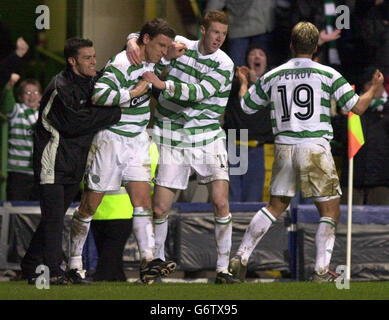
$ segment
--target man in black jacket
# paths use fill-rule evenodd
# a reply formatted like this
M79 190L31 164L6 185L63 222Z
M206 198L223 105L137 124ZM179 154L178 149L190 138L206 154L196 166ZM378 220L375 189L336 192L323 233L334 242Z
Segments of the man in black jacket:
M45 91L41 102L34 140L34 172L36 181L40 187L41 220L28 249L21 263L22 275L31 284L35 283L36 267L42 264L50 269L50 284L66 284L67 280L60 266L62 261L62 235L64 223L64 216L69 206L79 191L79 185L84 173L88 152L94 135L97 131L115 124L121 118L121 110L118 106L110 107L98 107L91 104L90 99L94 85L97 80L95 51L91 40L72 38L67 40L64 50L64 54L67 62L66 68L54 77Z

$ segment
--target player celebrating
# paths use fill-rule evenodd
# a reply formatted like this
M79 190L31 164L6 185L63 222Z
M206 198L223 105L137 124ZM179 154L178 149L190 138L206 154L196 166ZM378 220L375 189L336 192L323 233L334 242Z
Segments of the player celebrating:
M335 238L335 231L340 212L340 202L341 190L329 143L334 135L330 121L330 98L335 99L338 106L347 112L351 111L360 115L367 109L376 90L383 82L383 75L377 70L372 79L373 84L370 90L359 97L340 73L331 68L312 61L312 55L317 49L319 32L313 24L306 22L299 22L292 30L290 47L294 58L267 73L248 89L247 77L240 71L239 75L241 82L240 95L242 108L247 113L253 113L265 107L270 107L273 132L275 139L275 153L270 190L271 196L269 203L265 207L258 211L249 224L236 255L230 262L229 271L238 279L244 280L249 258L253 250L274 221L285 211L296 192L300 189L304 198L313 198L320 215L320 219L316 237L316 262L312 280L318 282L333 282L337 275L329 269Z
M215 218L215 233L217 252L216 283L233 283L237 282L228 272L228 265L231 246L232 228L228 199L228 173L227 154L225 144L225 134L219 123L219 119L225 108L231 88L231 83L233 75L233 61L220 49L226 37L228 26L227 16L222 11L210 11L205 14L200 28L202 35L200 41L191 41L183 37L176 37L176 40L184 43L188 49L184 55L177 59L171 61L168 70L167 81L162 81L152 73L145 73L142 78L152 83L154 87L163 91L159 97L157 109L155 115L154 135L160 148L160 159L155 180L155 191L153 199L153 203L156 243L156 254L159 258L164 259L164 244L166 239L168 227L168 215L177 189L186 190L192 169L200 176L200 183L208 185ZM128 43L131 57L136 49L132 38Z

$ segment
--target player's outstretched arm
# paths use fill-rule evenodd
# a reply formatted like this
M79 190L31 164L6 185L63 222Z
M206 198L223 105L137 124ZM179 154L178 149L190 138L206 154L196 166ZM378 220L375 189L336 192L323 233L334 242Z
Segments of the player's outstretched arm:
M382 73L378 70L377 69L372 78L372 85L369 90L362 95L360 96L359 100L355 106L351 109L352 112L356 114L361 115L366 111L375 95L376 91L377 90L383 85L384 77Z

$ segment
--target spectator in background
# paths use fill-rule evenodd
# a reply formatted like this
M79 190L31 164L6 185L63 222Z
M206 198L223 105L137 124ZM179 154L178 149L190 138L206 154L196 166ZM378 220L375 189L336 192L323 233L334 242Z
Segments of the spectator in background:
M338 71L345 75L346 78L353 83L355 79L352 79L353 74L349 71L355 69L355 66L349 67L353 65L354 50L354 46L352 38L352 31L348 29L336 30L336 20L337 16L336 9L339 5L346 5L350 10L351 17L354 11L354 0L348 0L344 1L336 0L296 0L291 2L290 13L290 26L293 26L300 21L307 21L312 23L320 30L317 55L320 62L335 68Z
M1 12L0 15L0 44L1 42L0 51L0 61L1 61L5 58L13 51L14 47L13 41L8 27L1 21Z
M291 23L291 16L292 2L296 0L276 0L275 13L274 39L276 39L274 42L274 50L272 53L275 57L274 65L278 65L285 62L290 56L290 52L289 48L290 42L290 34L292 26Z
M240 87L239 77L235 76L224 116L224 128L226 132L230 129L236 130L236 156L240 157L240 146L246 144L248 147L248 159L241 158L241 163L232 164L229 160L229 168L238 167L247 168L247 172L240 175L229 174L230 179L229 192L229 200L233 202L257 202L262 201L262 196L265 176L264 147L264 143L273 143L273 139L272 128L270 118L270 109L265 109L260 111L253 115L249 115L244 113L240 105L239 91ZM250 84L252 84L263 74L267 71L267 55L265 49L255 43L248 48L246 55L246 63L248 67L237 67L246 74ZM240 129L248 129L248 141L240 140ZM242 165L242 161L247 161L247 166Z
M388 94L382 84L376 92L374 97L365 113L361 117L361 122L364 135L365 143L354 157L353 188L353 205L389 205L389 172L388 168L389 158L389 105ZM347 115L343 115L341 126L338 130L336 136L342 135L343 139L344 150L342 176L343 195L341 203L347 204L348 165L347 150ZM377 68L369 67L363 71L361 78L361 93L367 92L371 88L372 84L371 78Z
M356 0L355 7L355 13L358 24L356 24L356 35L358 36L357 41L358 46L356 52L359 58L359 63L365 68L370 65L374 65L381 69L386 79L386 90L389 91L389 0Z
M272 52L273 42L274 16L275 2L274 0L209 0L206 7L205 11L226 9L229 21L228 40L228 54L236 66L241 66L245 64L245 55L250 45L255 44L259 45L268 52Z
M16 50L4 58L0 63L0 88L3 88L10 79L12 73L19 73L21 67L23 63L23 58L27 52L29 48L28 44L25 41L22 37L18 37L16 44Z
M18 200L34 201L39 199L37 187L34 182L32 158L33 148L33 136L34 128L38 118L38 109L40 101L42 97L42 91L40 83L34 79L25 79L19 86L17 91L18 103L15 102L13 91L14 84L20 79L19 75L14 73L11 76L10 80L4 89L0 101L0 110L6 115L9 120L8 158L7 201Z

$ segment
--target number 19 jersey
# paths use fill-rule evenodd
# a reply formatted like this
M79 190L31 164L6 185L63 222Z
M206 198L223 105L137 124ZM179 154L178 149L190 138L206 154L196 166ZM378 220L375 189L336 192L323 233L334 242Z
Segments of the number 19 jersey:
M338 72L332 68L315 62L307 58L293 58L286 63L268 72L252 85L241 100L242 109L250 115L265 107L270 107L272 127L276 143L283 144L296 144L310 141L314 138L324 138L330 141L333 137L333 132L330 115L331 107L330 99L334 99L339 107L348 112L358 103L359 98L345 78Z

